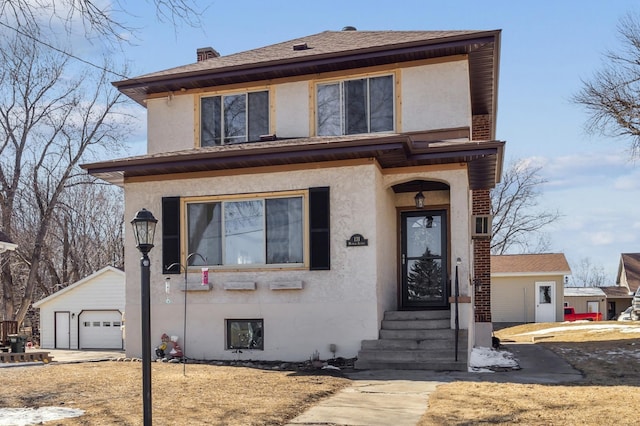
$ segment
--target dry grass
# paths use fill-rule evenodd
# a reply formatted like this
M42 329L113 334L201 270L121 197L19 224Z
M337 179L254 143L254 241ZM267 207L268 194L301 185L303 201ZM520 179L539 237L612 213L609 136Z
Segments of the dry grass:
M589 425L634 423L640 403L640 341L638 333L627 334L617 331L593 332L581 330L578 323L568 331L548 330L565 324L549 324L531 324L503 330L496 333L503 341L531 341L531 335L523 334L542 329L546 330L540 343L559 353L585 374L585 379L578 383L559 385L543 385L478 382L455 382L441 386L429 397L429 407L419 425L473 425L487 423L502 425L513 424L542 425L574 424ZM260 370L256 369L191 364L187 366L186 378L180 364L153 363L153 421L158 424L221 425L282 425L321 399L348 385L350 380L329 375ZM56 425L140 425L142 415L140 363L120 362L91 363L9 368L1 370L0 407L17 407L63 406L86 410L85 416L55 422Z
M581 330L580 323L571 324L568 331L548 330L568 324L549 324L530 324L503 330L496 333L502 340L522 341L531 342L531 335L522 334L540 330L547 330L541 343L562 356L585 375L585 379L578 383L561 385L537 385L525 384L457 382L441 386L430 397L428 410L419 425L465 425L489 423L501 425L514 424L543 425L578 425L631 424L636 422L637 409L640 405L640 340L637 333L624 333L609 330L597 332Z
M153 419L156 424L223 425L280 425L296 416L319 400L350 384L347 379L328 375L192 364L187 366L185 377L181 364L153 363L152 368L152 389ZM10 368L1 370L0 407L25 407L62 406L86 410L85 415L56 422L60 425L138 425L142 423L141 364L136 362L102 362L96 363L68 364Z

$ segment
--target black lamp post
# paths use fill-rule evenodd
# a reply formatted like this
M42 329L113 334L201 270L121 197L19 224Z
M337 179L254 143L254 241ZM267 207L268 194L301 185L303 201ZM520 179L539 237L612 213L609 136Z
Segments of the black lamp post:
M150 321L150 260L148 256L149 251L153 248L153 242L157 221L151 212L143 208L139 211L131 222L137 247L142 255L140 262L141 272L141 308L142 330L142 366L143 388L143 422L144 426L152 426L151 385L151 356Z
M459 256L456 260L455 275L455 361L458 361L458 350L459 342L458 344L459 334L459 295L460 297L459 290L459 280L458 269L462 262Z

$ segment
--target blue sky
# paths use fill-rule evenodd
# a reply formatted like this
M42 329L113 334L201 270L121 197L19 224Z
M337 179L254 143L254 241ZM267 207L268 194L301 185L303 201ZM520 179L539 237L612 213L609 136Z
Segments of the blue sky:
M543 186L540 208L559 210L564 217L548 229L552 251L565 253L574 271L582 258L588 257L594 265L604 267L608 284L614 284L620 253L640 251L640 163L631 163L626 142L587 135L584 130L586 113L569 99L581 88L581 79L588 78L600 67L603 53L620 45L616 29L619 19L628 12L640 13L637 1L489 1L397 1L391 2L347 1L300 2L262 1L212 2L202 17L204 29L181 27L175 31L170 25L157 23L146 2L134 2L139 9L131 11L141 19L131 23L141 28L135 46L126 47L124 54L133 64L133 76L195 62L197 48L210 46L225 55L328 30L338 30L349 24L361 30L447 30L462 29L485 30L502 29L502 39L497 138L507 142L506 164L515 159L526 159L542 166L542 176L549 182ZM137 135L132 144L139 146L145 135ZM139 106L135 111L144 119L144 110Z

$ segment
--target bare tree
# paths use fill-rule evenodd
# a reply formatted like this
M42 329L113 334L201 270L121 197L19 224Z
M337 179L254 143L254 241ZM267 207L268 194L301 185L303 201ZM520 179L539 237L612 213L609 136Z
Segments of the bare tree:
M0 87L0 216L2 230L19 244L16 254L22 274L18 274L10 265L3 265L2 274L3 291L2 308L5 318L14 318L21 323L33 299L36 287L41 286L46 267L45 257L53 226L65 216L60 214L70 186L90 182L77 164L108 149L118 150L127 128L117 116L118 109L123 101L107 80L107 70L95 76L70 66L68 57L43 47L32 39L16 37L1 41L0 56L0 79L3 83Z
M126 22L136 18L128 12L126 3L119 0L109 2L92 0L0 0L0 22L12 28L23 29L27 31L44 30L43 25L55 26L62 25L68 33L76 33L79 26L85 36L92 38L99 38L103 41L127 41L127 35L134 34L138 30ZM201 27L201 8L198 4L198 0L145 0L154 10L157 19L161 22L172 24L175 29L180 24L186 24L195 27Z
M571 278L572 286L579 287L600 287L606 285L606 275L602 266L593 263L589 257L585 257L580 260L577 268L572 268L572 274Z
M121 268L124 266L123 251L123 237L124 207L122 190L113 186L93 183L75 185L67 188L61 196L59 206L54 214L53 224L44 245L43 256L45 280L40 288L42 295L48 295L59 287L64 287L108 265Z
M544 227L556 221L560 216L559 211L540 209L538 205L538 200L541 193L541 185L546 182L539 174L541 167L531 165L522 161L514 161L503 175L502 180L491 192L491 208L493 216L491 250L492 254L504 254L514 250L527 253L547 251L550 243L547 235L541 231Z
M583 88L573 98L574 102L585 107L589 116L586 127L589 133L595 133L607 136L629 139L632 157L637 159L640 155L640 23L637 16L629 14L620 20L617 29L621 42L621 48L617 51L608 51L604 56L602 68L594 73L591 79L582 81Z

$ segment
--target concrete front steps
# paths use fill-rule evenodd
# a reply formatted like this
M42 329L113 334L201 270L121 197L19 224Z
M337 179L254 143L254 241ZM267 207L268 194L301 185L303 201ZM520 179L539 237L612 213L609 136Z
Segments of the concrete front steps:
M389 311L385 313L378 340L363 340L355 365L355 369L403 369L445 371L467 371L467 330L460 330L458 344L458 361L455 360L455 330L451 329L450 310L441 311Z

